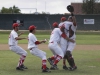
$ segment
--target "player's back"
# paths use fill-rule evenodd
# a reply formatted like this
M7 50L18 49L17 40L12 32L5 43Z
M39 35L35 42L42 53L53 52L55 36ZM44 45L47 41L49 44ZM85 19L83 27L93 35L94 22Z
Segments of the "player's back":
M18 41L14 38L18 37L17 31L16 33L14 30L12 30L9 36L9 39L8 44L11 45L17 45Z
M49 42L53 42L54 41L59 42L61 37L62 32L61 31L59 28L54 28L54 29L51 34Z

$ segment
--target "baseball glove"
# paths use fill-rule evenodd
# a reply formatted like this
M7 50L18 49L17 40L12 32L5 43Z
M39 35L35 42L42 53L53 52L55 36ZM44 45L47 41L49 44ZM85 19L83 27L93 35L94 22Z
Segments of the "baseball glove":
M73 6L69 5L68 4L67 9L69 12L74 12L74 10Z

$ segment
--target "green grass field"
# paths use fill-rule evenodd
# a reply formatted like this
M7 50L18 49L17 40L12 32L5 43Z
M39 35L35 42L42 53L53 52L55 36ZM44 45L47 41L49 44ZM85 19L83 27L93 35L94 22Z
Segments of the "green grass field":
M100 50L93 51L89 50L85 51L81 50L75 50L73 51L73 55L75 59L76 64L78 68L77 70L73 71L63 70L62 67L62 59L58 64L59 70L50 71L52 72L50 73L42 73L41 70L41 59L32 55L31 55L29 51L27 51L28 53L28 55L26 59L24 64L29 68L30 69L28 69L24 71L19 71L15 70L15 68L17 64L19 57L19 56L12 52L7 50L8 51L0 51L0 75L99 75L100 73ZM47 53L47 57L49 57L53 54L48 50L44 51ZM50 67L49 63L47 61L47 66Z
M93 34L89 33L91 34L87 33L89 34L85 33L86 34L83 33L79 34L81 33L76 33L77 36L76 41L77 44L88 45L99 45L100 43L98 40L100 40L100 35L96 34ZM2 43L3 44L7 44L8 42L9 33L5 33L7 34L0 34L0 39L3 39L1 40L0 41L0 45ZM47 33L42 34L44 33L38 33L37 35L36 33L36 38L37 36L38 40L42 40L46 39L44 38L49 39L50 35L49 36L50 33L47 34ZM28 41L26 40L22 40L18 42L22 44L27 44ZM20 37L27 37L28 35L28 33L24 34Z
M77 70L73 71L63 70L62 67L62 59L58 64L58 66L59 70L51 71L51 73L42 73L41 70L41 59L30 54L29 50L27 50L28 54L24 64L29 68L30 69L28 69L24 71L18 71L15 69L19 59L19 56L18 55L14 53L9 50L1 50L0 53L0 75L100 75L100 48L97 50L81 50L83 49L79 50L75 50L73 51L73 55L75 59L76 64L78 68ZM77 44L82 45L100 45L100 37L99 33L82 33L78 32L77 34L76 32L77 36L76 40ZM0 44L7 44L8 42L8 40L9 32L0 32ZM43 33L40 33L36 34L36 35L39 40L45 39L45 38L49 39L49 35L46 33L47 34ZM52 54L50 50L45 50L46 54L47 52L47 57L53 56L52 55ZM21 41L18 42L22 44L27 44L27 40L23 40ZM20 37L27 37L28 33L25 34ZM49 63L47 61L47 66L50 67Z

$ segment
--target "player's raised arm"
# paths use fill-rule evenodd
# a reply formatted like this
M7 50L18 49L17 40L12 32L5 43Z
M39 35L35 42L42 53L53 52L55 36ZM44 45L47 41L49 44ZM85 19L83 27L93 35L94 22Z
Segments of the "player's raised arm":
M75 16L74 15L72 11L71 14L73 22L73 25L76 26L77 25Z

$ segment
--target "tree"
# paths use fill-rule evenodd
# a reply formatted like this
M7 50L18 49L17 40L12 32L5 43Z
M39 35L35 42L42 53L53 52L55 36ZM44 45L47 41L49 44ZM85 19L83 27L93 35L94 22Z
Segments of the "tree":
M2 7L1 12L2 13L21 13L19 8L14 5L13 7L9 7L9 8Z
M97 6L100 6L100 3L98 1L100 0L83 0L83 2L82 9L83 13L88 14L100 14L99 10L100 8Z

